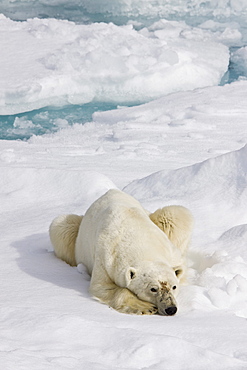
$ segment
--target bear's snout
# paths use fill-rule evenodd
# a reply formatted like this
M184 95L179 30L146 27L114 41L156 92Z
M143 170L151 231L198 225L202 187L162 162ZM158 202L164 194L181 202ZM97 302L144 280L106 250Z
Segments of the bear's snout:
M175 306L170 306L172 307L167 307L169 308L165 309L166 314L170 316L175 315L177 311L177 307Z
M163 316L171 316L175 315L177 311L177 307L175 306L171 306L167 307L159 307L158 309L158 313Z
M171 316L172 316L176 314L177 310L177 307L175 306L169 306L171 307L164 308L160 308L158 309L158 313L161 315L168 316L166 315Z
M175 298L172 293L170 287L171 289L170 284L168 286L168 283L164 282L160 282L161 288L158 294L156 300L157 298L158 313L161 315L165 315L172 316L176 314L177 310L177 306Z

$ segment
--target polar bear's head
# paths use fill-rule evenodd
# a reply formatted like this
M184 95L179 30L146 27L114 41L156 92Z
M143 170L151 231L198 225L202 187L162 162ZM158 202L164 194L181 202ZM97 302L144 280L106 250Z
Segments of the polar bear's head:
M141 300L150 302L157 306L159 315L174 315L177 311L177 305L175 297L178 295L179 279L183 272L181 268L174 269L164 263L156 262L158 263L146 261L135 267L130 267L126 273L126 282L127 288L135 294Z

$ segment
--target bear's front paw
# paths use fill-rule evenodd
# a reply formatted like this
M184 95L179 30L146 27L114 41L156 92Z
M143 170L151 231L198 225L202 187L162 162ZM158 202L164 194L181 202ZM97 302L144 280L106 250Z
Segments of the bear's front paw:
M140 304L138 301L136 304L129 306L122 307L117 311L128 314L145 315L153 315L157 313L158 312L158 308L154 305L152 303L146 302L141 302L140 300Z
M138 313L138 314L145 315L153 315L157 313L158 312L158 308L152 304L151 303L149 307L143 307Z

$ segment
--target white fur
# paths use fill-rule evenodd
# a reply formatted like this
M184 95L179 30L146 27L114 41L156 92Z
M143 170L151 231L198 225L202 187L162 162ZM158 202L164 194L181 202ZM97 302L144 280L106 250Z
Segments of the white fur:
M62 215L55 218L49 228L50 238L53 245L56 256L61 259L73 266L76 266L75 253L75 242L77 237L80 224L83 216L81 216L70 214L72 215Z
M139 202L132 197L118 190L110 190L95 202L91 206L82 219L75 245L75 264L83 263L91 276L90 290L91 294L102 302L121 312L140 314L152 314L158 312L162 314L167 314L167 309L174 311L176 304L175 297L178 291L179 281L185 266L183 256L179 248L172 244L165 233L153 223ZM57 249L66 249L65 244L53 239L60 234L52 229L66 227L64 223L59 226L59 222L53 222L50 228L51 242L56 246L55 250L57 256L63 255L63 260L68 253Z
M167 206L157 210L149 215L150 219L163 231L164 231L173 244L179 248L183 254L185 253L189 243L194 223L193 217L188 209L182 206L173 205L171 206Z

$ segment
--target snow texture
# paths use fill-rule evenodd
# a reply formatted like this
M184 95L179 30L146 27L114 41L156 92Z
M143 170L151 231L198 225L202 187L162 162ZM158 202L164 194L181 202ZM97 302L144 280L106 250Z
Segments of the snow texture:
M241 23L246 13L246 0L185 0L152 1L142 0L91 1L71 0L69 8L67 0L21 0L12 1L2 0L0 10L5 14L0 17L0 114L30 112L36 108L80 104L91 101L142 104L93 114L92 122L69 125L65 118L57 116L53 124L59 128L58 132L32 137L28 140L0 140L0 229L1 235L0 284L0 361L2 370L65 370L69 369L112 370L120 369L179 370L247 370L247 211L247 153L246 106L247 82L245 77L224 86L217 86L228 67L229 60L246 75L246 28ZM90 278L82 265L73 268L55 257L48 236L48 228L53 218L62 213L84 214L92 202L111 188L119 188L134 196L150 211L169 204L178 204L188 207L194 215L195 227L188 256L188 284L181 289L178 299L179 309L175 317L123 315L92 299L88 292ZM34 122L29 116L15 116L13 128L19 132L32 130ZM102 19L122 18L121 26L111 23L91 23L101 15ZM196 20L193 26L181 19L182 15L187 21L192 15ZM74 21L49 18L55 16L70 19Z
M209 367L216 369L245 369L247 358L246 343L247 293L247 217L246 213L247 147L244 143L246 133L245 129L246 105L242 95L246 89L246 82L238 82L229 86L209 88L186 93L177 93L142 106L95 114L95 122L64 129L56 134L33 138L28 141L0 141L1 177L0 181L2 246L1 269L1 293L3 298L1 306L1 361L5 368L47 369L78 369L82 367L93 369L138 369L142 368L157 369L205 369ZM82 266L72 268L54 256L48 237L48 226L52 219L60 213L71 213L83 214L92 201L109 189L115 187L114 183L139 199L147 209L153 210L160 206L173 203L188 206L192 211L196 221L195 230L189 254L189 284L181 289L179 300L179 312L174 318L128 316L120 314L93 300L88 293L89 278ZM165 101L167 115L163 117ZM231 125L236 125L234 131L230 130Z

